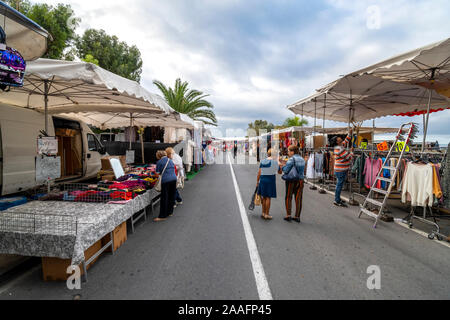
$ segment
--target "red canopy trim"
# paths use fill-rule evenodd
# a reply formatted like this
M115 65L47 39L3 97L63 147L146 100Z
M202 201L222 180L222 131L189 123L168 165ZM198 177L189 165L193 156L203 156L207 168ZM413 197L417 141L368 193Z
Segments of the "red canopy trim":
M403 113L397 114L393 114L396 116L407 116L411 117L426 114L427 112L427 110L423 110L421 111L415 111ZM438 109L430 109L430 113L432 113L447 110L445 109L450 109L450 108L442 108Z

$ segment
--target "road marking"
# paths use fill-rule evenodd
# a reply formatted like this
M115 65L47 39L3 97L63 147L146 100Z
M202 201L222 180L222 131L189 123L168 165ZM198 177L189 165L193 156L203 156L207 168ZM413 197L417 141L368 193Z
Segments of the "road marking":
M252 265L253 271L260 300L273 300L273 299L259 254L257 247L248 218L243 202L230 157L228 153L228 158L232 177L237 199L244 230L246 240Z
M404 223L405 222L399 221L402 219L394 219L394 223L409 230L414 232L428 239L428 235L428 234L420 230L413 228L409 228L408 224ZM436 239L432 240L429 239L430 241L434 241L446 247L450 248L450 244L449 244L444 240L440 241ZM322 187L311 182L305 180L307 184L320 188ZM341 198L345 201L349 202L349 198L345 197L346 196L341 196ZM323 189L329 194L334 196L334 193L328 190Z

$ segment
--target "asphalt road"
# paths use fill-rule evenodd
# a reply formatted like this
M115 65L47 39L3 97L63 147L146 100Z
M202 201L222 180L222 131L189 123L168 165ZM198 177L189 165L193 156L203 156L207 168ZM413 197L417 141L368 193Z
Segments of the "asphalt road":
M127 242L114 255L104 254L88 272L89 281L82 284L82 290L67 290L65 283L42 282L39 266L18 279L0 287L0 299L71 299L78 293L82 299L258 299L258 293L229 164L208 166L187 184L182 193L184 204L175 209L175 215L165 222L155 223L150 219L136 228L136 234L129 234ZM348 209L333 207L331 195L322 195L305 187L302 224L284 222L284 185L279 177L277 183L278 199L273 201L271 211L274 221L265 221L260 218L261 209L257 207L248 217L270 290L274 299L450 299L450 279L447 268L450 263L450 249L393 223L381 223L377 229L372 228L372 221L367 218L357 219L357 208ZM244 205L248 206L256 179L257 165L233 165ZM381 290L367 289L367 268L372 265L380 266L381 273Z

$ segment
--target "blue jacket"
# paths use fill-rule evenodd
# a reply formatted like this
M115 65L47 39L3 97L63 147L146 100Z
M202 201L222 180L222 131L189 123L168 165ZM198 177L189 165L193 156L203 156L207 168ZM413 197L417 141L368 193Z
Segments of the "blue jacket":
M167 161L170 161L162 177L162 183L170 182L178 180L175 174L175 166L172 160L167 157L164 157L158 161L156 165L156 172L161 174L164 169L165 166Z
M294 157L295 159L295 163L297 171L300 177L300 179L304 179L304 175L305 161L300 155L295 154L293 157L289 158L289 159L286 164L282 169L283 173L288 174L293 166L294 164Z

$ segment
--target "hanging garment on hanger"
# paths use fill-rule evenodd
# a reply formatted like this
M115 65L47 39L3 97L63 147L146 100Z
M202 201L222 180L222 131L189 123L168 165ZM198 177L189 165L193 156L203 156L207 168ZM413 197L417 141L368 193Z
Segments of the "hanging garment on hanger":
M315 153L314 165L315 173L316 178L322 178L323 176L323 154L321 153Z
M357 157L354 164L352 168L352 173L356 175L357 181L359 183L360 187L363 187L364 185L364 173L363 175L365 165L366 157L366 156L363 152L363 154Z
M402 202L405 203L409 198L411 202L411 206L432 206L433 202L433 166L430 164L416 164L411 162L407 165L405 177L403 181L402 190Z
M447 150L447 154L442 165L443 169L442 171L441 180L443 195L443 204L445 208L449 208L450 210L450 157L448 153L450 148L450 142Z
M381 165L379 159L375 159L367 158L365 162L365 165L363 173L365 177L364 184L366 188L370 189L372 186L381 168Z
M443 195L442 189L441 186L439 179L439 171L437 165L433 165L432 163L433 171L433 192L434 196L438 199L441 199Z
M386 178L390 178L391 176L391 171L388 169L383 169L383 173L382 176ZM381 188L386 190L388 187L389 185L390 184L384 181L381 181ZM386 158L381 158L383 164L386 160Z
M306 175L308 179L314 179L314 162L315 158L313 153L311 154L310 154L308 159L307 166L307 173Z

